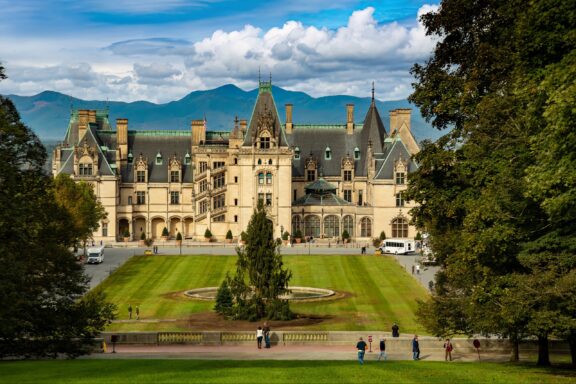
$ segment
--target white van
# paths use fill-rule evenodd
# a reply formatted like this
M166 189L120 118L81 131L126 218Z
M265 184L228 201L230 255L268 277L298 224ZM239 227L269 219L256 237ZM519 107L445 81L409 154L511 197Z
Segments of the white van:
M391 238L393 239L388 239L384 240L382 245L380 248L382 253L395 254L401 255L402 254L407 254L415 252L415 244L414 240L408 239L395 239Z
M101 263L104 261L104 246L99 246L101 247L92 247L87 249L87 262L88 264Z

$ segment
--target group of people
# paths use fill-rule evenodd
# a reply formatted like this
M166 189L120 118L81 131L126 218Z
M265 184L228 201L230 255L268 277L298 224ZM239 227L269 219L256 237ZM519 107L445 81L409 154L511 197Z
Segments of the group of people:
M136 320L140 320L139 319L140 310L138 304L135 308L135 315ZM130 320L132 319L133 309L131 304L129 304L128 309L129 318Z
M368 348L366 343L361 336L357 343L356 348L358 352L358 360L361 366L364 362L365 351ZM411 344L412 346L413 360L420 360L420 348L419 344L418 335L414 335ZM443 347L445 351L445 361L452 361L452 352L454 348L449 338L446 338L445 342ZM377 358L378 361L382 360L387 360L386 349L386 341L384 337L380 337L379 350L379 354ZM399 327L395 322L392 327L392 337L399 337Z
M265 348L269 348L271 347L270 336L270 331L271 333L270 327L266 321L263 326L258 326L256 333L257 345L258 349L262 349L262 342L264 339L265 347Z

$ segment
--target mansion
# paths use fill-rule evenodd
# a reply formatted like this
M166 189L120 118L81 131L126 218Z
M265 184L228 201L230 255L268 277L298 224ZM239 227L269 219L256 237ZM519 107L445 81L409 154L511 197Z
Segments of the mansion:
M383 230L387 237L413 238L417 232L409 223L409 204L403 200L408 174L419 166L410 157L420 149L410 130L410 109L390 110L390 124L386 130L375 103L373 90L371 104L361 124L354 121L354 104L346 105L346 122L338 124L302 124L293 122L293 105L285 104L286 121L280 120L272 93L272 82L260 82L258 96L249 120L235 119L230 131L207 131L205 120L192 120L190 130L129 130L127 119L117 119L115 130L111 127L107 111L73 110L64 141L53 151L52 174L65 173L91 184L107 215L93 235L94 240L107 242L120 240L127 229L133 240L140 239L143 232L146 238L160 238L165 227L173 238L180 232L183 238L201 240L208 228L216 239L223 240L229 230L237 238L244 231L259 200L263 202L274 226L275 238L287 231L292 235L299 229L305 237L336 239L346 230L356 241L378 237Z

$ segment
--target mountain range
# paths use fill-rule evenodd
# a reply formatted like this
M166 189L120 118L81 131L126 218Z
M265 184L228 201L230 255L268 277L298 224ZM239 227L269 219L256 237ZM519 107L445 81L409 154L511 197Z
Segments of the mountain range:
M88 100L78 99L55 91L45 91L33 96L7 95L17 107L23 121L45 142L60 140L64 137L69 121L71 108L78 109L109 109L110 121L114 130L116 118L129 118L129 129L136 130L190 129L190 120L207 118L207 130L226 131L233 129L235 115L240 119L249 119L258 93L257 89L245 91L233 85L225 85L214 89L191 92L180 100L157 104L145 101L127 102ZM354 121L362 122L372 99L341 95L314 98L305 93L290 91L274 86L273 93L280 118L285 121L285 103L293 103L293 123L298 124L324 124L337 123L342 124L346 122L346 104L355 104ZM389 128L389 111L398 108L412 108L412 131L418 141L437 138L442 134L425 122L418 109L405 100L376 102L385 127Z

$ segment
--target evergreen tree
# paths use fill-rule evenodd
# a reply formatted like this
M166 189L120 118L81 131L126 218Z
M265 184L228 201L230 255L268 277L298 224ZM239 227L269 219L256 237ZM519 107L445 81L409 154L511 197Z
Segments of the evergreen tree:
M214 309L217 313L227 316L231 314L233 306L233 297L229 285L228 281L230 280L228 274L222 282L217 292L216 303Z
M289 308L288 300L281 299L280 296L289 293L288 284L291 277L291 271L284 269L278 243L273 239L273 224L266 216L266 211L261 201L252 216L246 232L246 245L243 249L237 248L238 258L236 268L236 274L230 281L230 286L234 301L233 317L237 319L244 319L255 321L263 318L287 320L293 318L293 314Z
M69 212L56 202L53 179L44 173L43 166L46 160L46 152L39 140L20 120L19 115L11 101L0 95L0 239L0 326L0 357L11 356L53 356L59 353L66 353L72 356L86 352L85 346L98 334L113 317L114 306L106 303L102 295L94 293L83 297L88 288L88 279L70 251L80 234L71 223L73 219Z

